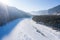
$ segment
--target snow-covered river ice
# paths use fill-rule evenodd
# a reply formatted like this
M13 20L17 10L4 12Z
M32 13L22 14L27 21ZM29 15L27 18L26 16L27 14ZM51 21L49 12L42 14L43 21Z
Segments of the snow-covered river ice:
M21 19L23 20L19 19L17 20L16 20L6 25L5 24L5 28L3 25L3 29L1 26L0 29L0 36L1 34L0 39L3 40L60 40L60 32L58 32L50 28L49 28L46 26L39 24L38 24L31 19Z

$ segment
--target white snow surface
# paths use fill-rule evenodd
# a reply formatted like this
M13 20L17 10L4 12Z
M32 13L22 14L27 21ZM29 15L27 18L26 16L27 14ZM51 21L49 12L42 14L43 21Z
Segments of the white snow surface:
M25 19L21 21L20 21L12 31L12 32L9 33L9 35L3 37L2 40L60 40L60 32L56 32L56 31L44 25L38 24L31 19Z

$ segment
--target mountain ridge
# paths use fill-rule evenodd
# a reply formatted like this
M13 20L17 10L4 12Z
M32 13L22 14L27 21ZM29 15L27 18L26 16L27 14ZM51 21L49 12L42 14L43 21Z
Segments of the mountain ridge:
M7 5L5 5L1 3L0 4L0 25L6 24L7 23L18 18L30 18L31 16L32 15L28 13L18 9L16 7L12 7Z
M60 5L59 5L57 6L56 6L46 10L40 10L42 11L38 10L40 11L35 11L31 12L32 14L39 15L60 15Z

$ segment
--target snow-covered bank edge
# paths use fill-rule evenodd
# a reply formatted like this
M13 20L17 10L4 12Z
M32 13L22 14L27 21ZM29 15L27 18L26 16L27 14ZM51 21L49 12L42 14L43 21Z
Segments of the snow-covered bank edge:
M55 33L54 35L55 31L52 31L52 29L45 26L44 25L36 24L37 23L30 19L25 19L23 20L16 25L16 26L10 34L11 35L9 35L3 38L5 39L2 40L9 40L7 39L12 40L60 40L58 37L57 35L56 37Z

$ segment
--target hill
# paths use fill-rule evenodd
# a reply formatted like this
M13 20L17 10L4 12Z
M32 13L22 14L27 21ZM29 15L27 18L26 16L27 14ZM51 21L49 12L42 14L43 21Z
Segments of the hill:
M41 24L48 26L54 28L52 29L60 30L60 5L57 6L50 9L48 9L48 15L45 15L46 13L43 15L35 15L32 19L38 23ZM41 12L41 14L42 14L42 13Z
M34 11L30 12L34 15L60 15L60 5L58 5L58 6L50 8L51 9L45 10Z
M5 23L9 22L18 18L27 18L31 17L31 14L28 13L18 9L17 8L6 5L5 5L1 3L0 4L0 25L7 24Z

